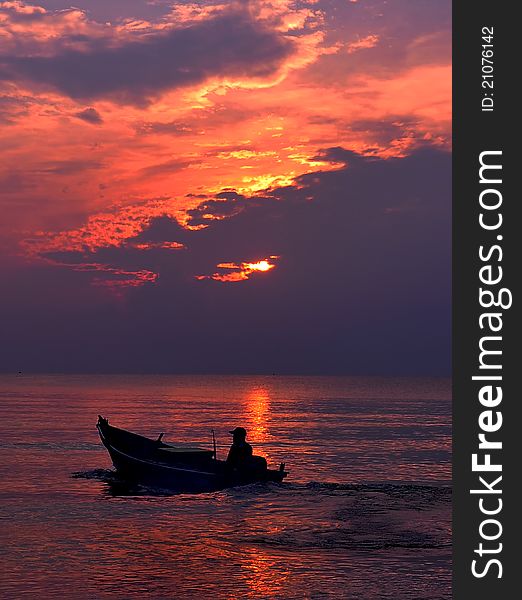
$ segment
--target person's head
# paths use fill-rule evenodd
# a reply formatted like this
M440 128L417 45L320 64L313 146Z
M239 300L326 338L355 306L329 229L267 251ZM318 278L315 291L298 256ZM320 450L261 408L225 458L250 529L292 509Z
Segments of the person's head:
M237 427L229 432L233 437L234 442L238 442L243 441L246 439L247 431L242 427Z

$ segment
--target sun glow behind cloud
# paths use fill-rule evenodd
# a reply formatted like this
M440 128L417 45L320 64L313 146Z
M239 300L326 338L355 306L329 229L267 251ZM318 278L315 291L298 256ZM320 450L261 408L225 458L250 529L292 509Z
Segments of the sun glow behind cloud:
M234 282L245 281L251 278L254 273L265 273L275 268L276 265L271 261L277 260L279 256L273 255L268 259L264 259L254 262L249 262L235 263L231 262L219 263L216 268L221 269L211 275L200 275L195 277L199 280L210 279L223 282Z

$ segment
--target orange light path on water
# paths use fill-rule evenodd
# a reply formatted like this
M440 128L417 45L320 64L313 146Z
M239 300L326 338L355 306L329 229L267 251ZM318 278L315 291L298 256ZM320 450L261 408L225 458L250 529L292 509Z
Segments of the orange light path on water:
M268 440L268 421L270 414L270 396L267 388L263 386L252 388L246 395L249 438L255 443L260 442L262 443Z

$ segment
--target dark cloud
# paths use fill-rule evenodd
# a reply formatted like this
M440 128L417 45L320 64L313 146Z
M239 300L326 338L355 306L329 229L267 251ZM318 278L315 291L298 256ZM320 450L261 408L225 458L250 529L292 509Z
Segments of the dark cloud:
M88 123L97 125L103 123L103 120L100 114L96 109L91 107L75 113L76 117Z
M10 56L2 58L5 68L13 79L23 79L50 86L75 99L113 98L125 103L143 105L166 90L199 83L210 77L265 77L271 75L292 51L293 43L278 33L267 29L249 18L245 12L236 11L182 28L178 28L145 36L139 41L133 41L117 46L108 44L106 40L91 39L85 51L67 48L52 56Z
M343 163L346 165L359 165L373 163L377 162L382 164L382 159L368 155L362 155L339 146L332 147L320 151L314 159L336 163ZM302 177L306 179L306 175Z
M190 218L190 225L196 226L197 225L208 224L214 218L221 219L230 217L236 215L247 207L253 208L255 205L255 200L251 198L247 199L236 192L222 192L213 198L203 202L194 209L187 211Z
M187 242L194 233L182 227L177 221L165 216L154 218L146 229L130 241L135 242L158 242L177 241L181 243Z
M341 148L334 148L321 153L347 165L339 170L303 175L292 185L252 199L230 191L205 200L190 214L194 223L207 225L203 229L187 230L167 216L154 219L146 230L122 248L105 248L93 253L62 254L46 257L72 264L100 264L120 272L158 272L158 280L129 292L124 307L94 309L99 290L86 292L85 284L94 273L62 271L60 288L73 289L75 279L85 292L50 331L48 322L31 315L30 326L40 340L50 340L62 349L70 346L74 334L77 346L74 356L59 350L40 358L39 369L87 370L173 372L278 372L380 374L448 374L450 367L450 328L451 224L450 155L431 148L418 149L410 157L393 159L364 158ZM234 283L195 279L195 275L214 274L218 263L260 260L278 254L277 265L270 273L254 274L250 280ZM139 251L139 242L160 242L175 241L185 245L185 250L166 250L153 243L150 250ZM25 356L18 336L9 335L4 346L11 356ZM23 324L25 342L31 337Z

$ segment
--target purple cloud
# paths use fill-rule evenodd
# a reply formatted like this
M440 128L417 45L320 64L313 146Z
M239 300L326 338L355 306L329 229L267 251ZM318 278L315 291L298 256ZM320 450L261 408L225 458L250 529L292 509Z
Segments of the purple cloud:
M96 125L102 124L103 120L100 114L96 109L91 107L75 113L76 117L88 123Z
M187 26L145 36L139 41L131 41L115 46L102 39L83 40L87 50L62 48L53 56L5 56L0 60L3 64L3 78L20 79L52 87L73 99L88 100L99 98L111 98L126 104L145 105L165 91L202 82L210 77L267 77L274 73L293 50L293 43L282 35L252 20L242 11L232 11L227 14Z

